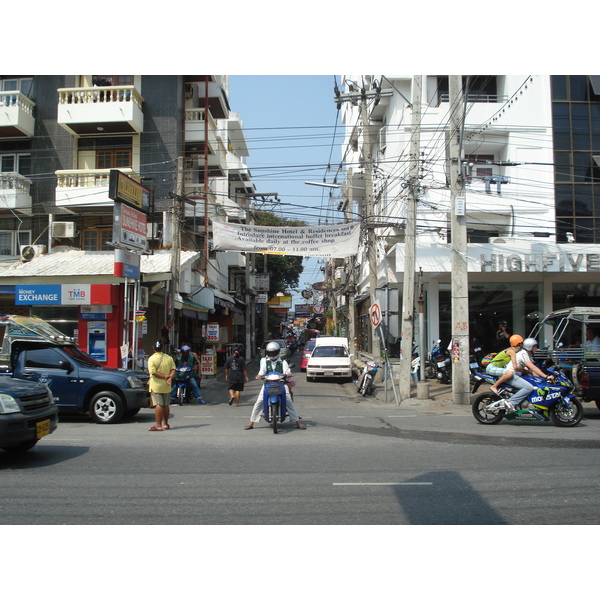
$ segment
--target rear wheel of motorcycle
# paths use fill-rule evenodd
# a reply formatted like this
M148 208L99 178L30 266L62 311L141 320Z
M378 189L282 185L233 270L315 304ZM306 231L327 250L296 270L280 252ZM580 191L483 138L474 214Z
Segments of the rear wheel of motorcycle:
M554 425L561 427L571 427L577 425L581 420L583 416L583 407L581 403L576 397L570 400L571 407L569 408L565 407L562 403L557 403L552 406L549 412L550 417Z
M435 379L436 377L436 371L434 367L430 366L426 366L425 369L425 378L428 379Z
M499 400L499 397L491 393L485 393L480 395L473 401L472 408L473 415L477 421L483 424L489 424L491 425L499 423L503 418L505 413L505 409L500 409L496 412L492 413L484 410L489 405Z
M275 404L271 404L271 416L273 431L274 435L278 433L278 414L279 406Z

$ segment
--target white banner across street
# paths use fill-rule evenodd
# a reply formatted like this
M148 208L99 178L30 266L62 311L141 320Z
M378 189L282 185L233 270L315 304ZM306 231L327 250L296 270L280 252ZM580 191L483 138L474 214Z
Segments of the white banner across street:
M239 251L271 254L298 255L309 257L341 258L357 254L359 242L360 228L359 223L326 226L304 227L277 227L257 226L213 221L213 250Z

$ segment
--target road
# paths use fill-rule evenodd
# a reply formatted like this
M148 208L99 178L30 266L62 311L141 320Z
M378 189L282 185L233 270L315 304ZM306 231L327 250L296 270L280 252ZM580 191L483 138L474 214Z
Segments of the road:
M202 406L173 407L172 430L163 432L148 432L154 415L147 409L134 418L116 425L96 425L84 418L62 418L57 431L24 456L16 458L0 452L1 524L138 525L168 524L217 525L274 524L362 525L445 524L597 524L600 505L600 415L596 409L586 409L587 417L577 429L561 429L548 424L502 424L494 427L477 424L467 409L454 411L418 410L409 406L365 400L356 396L354 385L331 382L308 383L301 373L294 393L306 430L301 431L286 423L276 436L263 421L253 430L244 431L260 383L253 381L247 385L240 408L228 406L225 382L217 382L205 388L205 398L213 403Z

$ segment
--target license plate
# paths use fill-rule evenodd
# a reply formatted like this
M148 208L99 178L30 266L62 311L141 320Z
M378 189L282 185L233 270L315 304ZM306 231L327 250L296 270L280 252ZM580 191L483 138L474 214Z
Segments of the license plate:
M48 419L43 421L36 423L36 437L39 439L49 434L50 434L50 420Z
M474 369L478 369L479 367L478 363L474 362L476 363L470 363L470 368Z
M333 377L334 375L334 373L332 372L326 372L328 371L324 372L324 376L327 377Z

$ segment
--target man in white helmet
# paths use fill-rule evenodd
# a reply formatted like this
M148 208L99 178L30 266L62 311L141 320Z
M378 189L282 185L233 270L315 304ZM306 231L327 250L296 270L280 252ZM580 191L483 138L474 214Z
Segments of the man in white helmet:
M271 342L267 344L265 351L265 357L261 358L259 372L256 379L261 379L269 372L275 371L280 373L287 377L291 376L291 370L287 362L281 359L280 354L281 348L277 342ZM289 387L285 384L286 396L286 408L291 421L296 424L297 429L307 429L301 422L294 404L292 398ZM249 423L244 428L245 430L254 429L254 423L259 423L263 409L263 386L260 391L252 411Z

